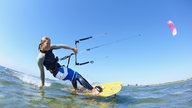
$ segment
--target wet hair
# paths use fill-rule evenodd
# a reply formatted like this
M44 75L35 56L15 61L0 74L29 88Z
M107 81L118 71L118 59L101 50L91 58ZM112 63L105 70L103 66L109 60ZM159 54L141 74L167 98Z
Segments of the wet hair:
M50 40L50 38L46 36L44 37L42 37L38 47L38 51L39 50L41 49L41 45L46 41L44 40Z

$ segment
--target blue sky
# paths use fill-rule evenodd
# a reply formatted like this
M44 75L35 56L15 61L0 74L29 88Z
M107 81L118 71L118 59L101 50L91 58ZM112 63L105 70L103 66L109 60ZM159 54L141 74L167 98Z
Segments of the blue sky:
M103 44L125 39L125 41L122 41L95 49L89 52L83 53L78 55L78 61L95 60L94 64L89 64L82 66L74 66L74 61L72 58L70 67L82 74L87 79L92 82L98 82L121 81L125 84L154 84L185 79L192 77L192 41L192 13L191 0L179 0L175 1L171 0L120 0L84 0L80 1L76 0L19 0L15 1L7 0L1 0L0 3L0 65L6 66L31 75L39 76L39 72L36 61L38 52L37 49L41 37L48 36L52 39L52 44L63 43L74 47L74 40L90 36L95 37L79 44L79 51L88 48ZM177 27L178 33L174 38L166 22L171 19ZM61 57L71 52L62 49L54 52L57 56ZM47 70L46 75L47 78L53 78L51 74ZM61 64L67 64L64 60Z

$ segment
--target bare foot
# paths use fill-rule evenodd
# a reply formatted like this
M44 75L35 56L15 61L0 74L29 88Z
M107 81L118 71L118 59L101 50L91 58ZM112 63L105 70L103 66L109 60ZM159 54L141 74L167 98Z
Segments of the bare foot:
M99 94L99 90L98 92L95 88L93 89L92 89L91 93L92 91L92 95L96 95Z
M81 87L80 90L83 91L88 90L84 87Z

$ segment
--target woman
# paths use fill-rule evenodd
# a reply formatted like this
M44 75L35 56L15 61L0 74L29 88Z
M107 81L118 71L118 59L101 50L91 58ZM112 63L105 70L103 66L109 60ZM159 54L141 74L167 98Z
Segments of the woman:
M76 53L79 51L75 48L72 48L66 45L60 44L51 44L51 41L49 37L43 37L40 42L39 47L39 53L37 63L38 61L38 66L40 70L41 75L40 73L42 84L41 82L40 89L42 89L43 88L45 79L44 68L43 66L45 66L47 70L49 70L53 75L55 77L61 80L69 80L71 81L73 86L75 90L78 90L77 85L77 81L85 88L91 91L93 95L94 94L99 94L97 93L102 92L102 88L100 87L93 88L78 72L76 72L69 68L62 66L58 63L58 58L53 54L52 50L61 49L61 48L68 49L72 50L75 54Z

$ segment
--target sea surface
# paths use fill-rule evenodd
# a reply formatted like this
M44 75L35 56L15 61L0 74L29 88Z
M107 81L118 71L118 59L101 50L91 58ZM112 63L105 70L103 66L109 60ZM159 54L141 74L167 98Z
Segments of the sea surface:
M188 80L180 82L176 82L172 83L159 85L139 86L123 86L122 90L115 96L111 96L106 98L98 97L93 97L78 95L69 91L72 87L70 84L63 81L46 79L45 87L42 91L38 87L40 83L40 78L0 66L0 107L3 108L192 108L192 80Z

